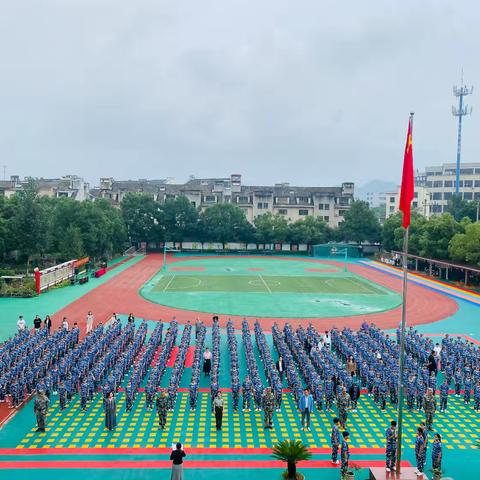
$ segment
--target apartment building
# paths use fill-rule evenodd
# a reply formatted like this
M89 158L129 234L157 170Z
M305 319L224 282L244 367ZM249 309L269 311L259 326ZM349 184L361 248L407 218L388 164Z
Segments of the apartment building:
M448 205L449 199L455 194L456 188L456 163L450 163L439 166L426 167L425 172L417 173L415 180L415 197L411 207L428 218L432 215L444 213ZM461 165L460 174L459 194L464 201L480 201L480 163L465 163ZM394 213L398 211L400 189L386 193L386 218Z
M171 183L167 180L145 180L121 182L110 179L101 179L97 195L102 198L107 198L119 204L128 191L149 193L158 201L162 202L169 198L174 198L180 195L185 196L196 207L202 210L218 203L231 203L236 205L244 211L247 218L252 223L257 216L269 212L283 216L290 221L295 221L310 216L321 218L331 227L337 227L353 200L354 184L350 182L346 182L337 187L302 187L292 186L288 183L282 183L271 186L257 186L243 185L241 174L233 174L228 177L220 178L191 179L184 184L177 184Z
M34 178L38 189L38 195L42 197L48 197L59 198L64 197L74 199L78 201L83 201L90 198L90 191L89 184L83 178L76 175L67 175L60 178L51 179L39 178ZM28 176L21 180L19 176L14 175L8 180L0 181L0 194L9 197L22 190L28 183L30 179Z

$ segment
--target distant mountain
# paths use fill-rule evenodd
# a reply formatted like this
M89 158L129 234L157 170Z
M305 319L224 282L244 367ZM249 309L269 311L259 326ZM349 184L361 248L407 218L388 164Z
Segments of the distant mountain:
M359 187L355 186L355 197L365 201L367 192L377 193L381 193L389 191L395 191L398 189L398 185L393 182L384 181L376 179L371 181L364 185Z

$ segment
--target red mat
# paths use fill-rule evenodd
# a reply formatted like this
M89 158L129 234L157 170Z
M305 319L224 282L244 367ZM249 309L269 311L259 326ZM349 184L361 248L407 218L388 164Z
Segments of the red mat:
M168 367L173 367L175 361L178 354L179 347L177 346L176 346L172 349L170 357L167 362L166 365Z
M87 469L167 469L171 467L171 461L167 460L154 460L150 459L146 460L139 460L54 460L46 461L42 460L38 461L0 461L0 469ZM220 469L242 469L246 468L265 469L279 468L278 460L209 460L189 460L185 462L184 468L191 469L219 468ZM330 460L310 460L307 462L299 462L298 466L305 468L339 468L339 465L333 465ZM359 460L351 463L355 463L359 468L378 467L384 467L386 461L382 460ZM402 467L408 467L412 465L407 461L401 461Z
M190 368L192 367L193 362L194 358L195 346L190 346L187 351L185 359L185 367Z
M251 267L253 268L247 268L248 271L262 271L265 269L261 268L257 268Z

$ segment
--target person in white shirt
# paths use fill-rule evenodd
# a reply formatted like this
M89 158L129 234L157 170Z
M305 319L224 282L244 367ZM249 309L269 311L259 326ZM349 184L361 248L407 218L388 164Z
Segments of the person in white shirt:
M23 317L24 316L19 316L19 318L17 322L17 327L20 332L26 328L26 323Z
M210 352L208 348L206 348L204 353L203 355L204 359L203 370L205 376L210 376L211 366L212 353Z
M324 344L330 351L331 347L331 339L330 335L328 331L325 331L325 334L323 338L324 342Z
M69 326L68 321L66 317L64 317L62 323L62 329L67 331L69 330Z
M442 348L440 344L438 343L436 343L434 349L433 348L434 354L434 355L437 365L437 370L441 370L440 359L441 361L441 352Z
M91 332L93 327L94 316L92 312L90 311L89 311L86 318L86 332L87 334Z

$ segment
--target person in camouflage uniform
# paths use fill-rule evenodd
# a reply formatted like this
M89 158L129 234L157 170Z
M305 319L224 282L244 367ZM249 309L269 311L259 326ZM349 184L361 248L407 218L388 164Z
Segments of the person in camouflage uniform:
M264 412L264 429L272 429L273 427L272 422L273 424L273 414L275 406L275 399L273 394L270 388L266 388L262 398L262 405Z
M396 456L397 448L397 425L396 421L391 421L391 425L386 431L386 472L395 471Z
M349 466L349 459L350 457L348 441L349 441L349 432L345 430L342 434L343 438L342 440L341 451L341 478L346 478Z
M46 423L46 417L48 413L49 405L49 401L44 391L42 390L38 390L37 395L35 399L34 406L34 412L36 416L38 429L35 431L40 432L44 432Z
M426 426L428 430L432 430L432 427L434 416L437 406L435 397L431 388L429 388L424 398L424 409L426 417Z
M426 446L424 437L423 432L421 427L418 427L417 431L417 435L415 443L415 452L417 471L418 472L422 473L424 469L426 458Z
M161 429L165 429L167 414L168 409L169 405L169 398L167 392L164 390L157 396L156 403L156 407L159 421L159 425Z
M338 410L338 414L340 421L341 428L344 429L346 428L346 424L348 413L348 409L350 405L350 397L347 393L345 387L342 387L340 396L338 398L337 402Z

